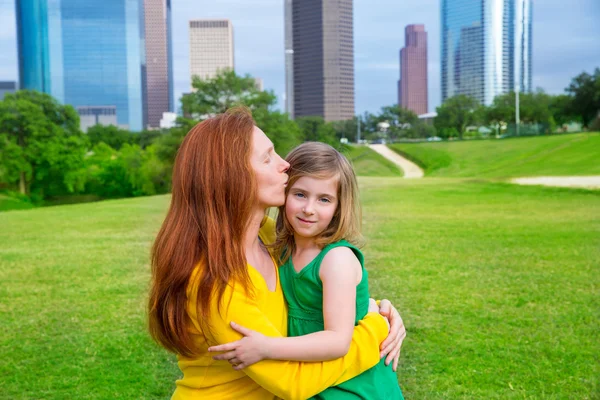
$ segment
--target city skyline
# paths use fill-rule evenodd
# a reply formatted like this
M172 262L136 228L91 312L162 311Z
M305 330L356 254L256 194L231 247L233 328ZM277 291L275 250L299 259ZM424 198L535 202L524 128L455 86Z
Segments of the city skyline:
M383 106L397 103L398 57L399 44L404 42L404 25L420 23L427 27L429 42L428 78L429 82L429 110L434 111L441 101L440 52L440 2L436 0L425 0L418 2L379 1L375 3L359 0L355 0L354 17L356 113L377 112ZM285 109L284 5L282 0L259 0L252 3L234 0L205 1L178 0L172 4L175 96L177 107L182 93L189 91L190 84L189 69L188 20L198 18L229 18L235 27L234 31L236 72L243 75L247 73L262 78L266 89L272 89L278 97L278 108ZM592 0L578 0L565 9L564 3L556 0L536 2L533 20L533 88L541 87L551 94L562 93L573 77L584 71L590 72L599 65L600 43L596 38L600 36L600 26L596 22L600 14L600 4ZM0 0L0 81L17 80L14 10L14 0Z

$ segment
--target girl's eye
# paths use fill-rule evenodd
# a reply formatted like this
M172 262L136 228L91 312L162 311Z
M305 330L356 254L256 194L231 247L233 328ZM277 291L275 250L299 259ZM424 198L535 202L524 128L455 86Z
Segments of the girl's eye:
M295 193L295 196L298 197L303 198L304 196L304 194L302 193Z
M319 200L326 203L330 203L331 202L330 199L326 198L322 198Z

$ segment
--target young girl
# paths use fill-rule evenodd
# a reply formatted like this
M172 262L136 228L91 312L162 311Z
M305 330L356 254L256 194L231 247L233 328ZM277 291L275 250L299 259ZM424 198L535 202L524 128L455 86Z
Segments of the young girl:
M208 350L226 352L213 358L231 362L239 370L264 359L307 361L324 361L341 357L349 351L354 325L367 314L370 305L367 272L364 267L364 257L357 247L362 239L360 232L361 215L356 178L349 161L331 146L321 143L309 142L296 147L287 157L289 178L286 190L286 204L280 208L277 223L277 240L274 246L274 252L281 262L280 280L289 309L287 338L271 338L232 323L232 327L246 336L239 341L213 347ZM403 399L394 368L382 359L376 366L356 377L317 395L316 399Z

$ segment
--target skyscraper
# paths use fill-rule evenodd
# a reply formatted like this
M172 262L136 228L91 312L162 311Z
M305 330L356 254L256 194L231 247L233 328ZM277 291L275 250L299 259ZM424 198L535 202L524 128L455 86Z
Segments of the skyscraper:
M17 91L17 86L16 82L12 81L0 81L0 101L4 98L7 93L13 93Z
M174 111L173 86L172 48L171 33L171 0L144 0L145 6L145 36L146 58L146 81L148 126L155 128L160 127L160 121L164 112Z
M427 33L425 32L424 25L408 25L405 29L405 47L400 50L400 80L399 97L398 102L399 106L412 111L418 115L427 113L428 109L427 53Z
M20 87L48 93L63 103L72 105L89 114L90 109L115 110L118 125L136 131L146 128L150 117L153 121L158 108L166 107L160 114L172 107L165 99L172 90L169 22L170 0L114 0L108 3L100 0L21 0L16 2ZM153 57L150 69L152 78L150 87L147 87L146 53ZM147 49L143 49L146 17L152 25L148 31L150 38ZM147 102L147 95L151 96L150 108ZM144 6L148 6L148 12L145 18ZM156 18L161 12L164 17Z
M441 63L442 101L457 94L463 94L475 97L481 104L489 105L497 95L518 89L527 92L532 90L532 0L441 0Z
M226 19L200 19L189 21L190 33L190 71L191 77L197 76L203 79L214 78L219 70L229 69L234 70L234 57L233 28L231 22Z
M294 117L311 116L321 116L327 121L345 120L354 118L354 58L353 35L353 0L291 0L291 7L293 66L293 78L289 76L290 70L286 68L288 80L293 79L293 101ZM291 21L286 17L286 24Z
M293 69L294 71L293 52L294 54L293 45L293 13L292 4L293 0L284 0L284 18L285 30L284 34L285 56L285 71L286 75L285 92L285 110L293 120L294 117L294 76Z

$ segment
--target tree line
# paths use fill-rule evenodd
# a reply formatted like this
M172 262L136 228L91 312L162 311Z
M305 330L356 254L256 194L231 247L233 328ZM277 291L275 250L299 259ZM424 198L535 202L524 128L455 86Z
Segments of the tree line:
M193 79L194 91L181 97L182 115L174 128L133 132L114 126L93 126L85 133L80 130L79 117L73 106L61 104L47 94L24 90L9 94L0 102L0 192L17 193L38 205L49 199L78 194L95 196L99 198L116 198L169 193L172 167L178 148L188 131L198 122L240 103L250 108L258 126L270 137L279 153L283 155L303 141L321 141L342 149L342 137L355 142L359 128L363 139L369 140L380 139L425 138L434 136L462 138L472 125L500 126L514 119L514 92L498 96L490 107L483 107L473 99L465 96L454 96L440 106L433 124L425 122L412 112L394 105L382 107L379 113L365 113L347 121L325 122L321 117L304 117L293 120L286 114L275 109L277 99L272 91L260 91L250 75L240 76L227 70L208 80ZM539 124L547 132L554 132L556 126L571 121L577 121L592 129L597 124L600 107L600 69L596 69L592 75L585 73L576 76L564 95L552 96L540 91L520 95L521 122Z

